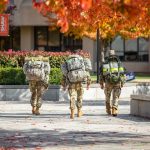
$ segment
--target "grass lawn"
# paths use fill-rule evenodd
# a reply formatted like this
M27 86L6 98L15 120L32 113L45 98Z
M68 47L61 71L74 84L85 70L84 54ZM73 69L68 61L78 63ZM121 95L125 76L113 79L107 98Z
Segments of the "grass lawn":
M140 74L142 73L138 74L137 72L136 77L136 79L150 79L150 74Z
M150 80L150 74L146 74L138 73L134 76L137 77L134 79L139 79L143 80L146 79ZM96 82L97 78L97 77L96 73L95 75L91 75L91 78L93 82Z

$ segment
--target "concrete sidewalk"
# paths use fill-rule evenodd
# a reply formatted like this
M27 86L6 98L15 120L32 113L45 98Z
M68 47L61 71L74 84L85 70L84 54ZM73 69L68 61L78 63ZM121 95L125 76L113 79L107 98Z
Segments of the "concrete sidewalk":
M119 115L116 117L109 116L105 114L104 100L102 100L84 101L84 107L83 105L84 116L80 118L75 117L73 121L69 117L69 102L52 102L44 101L41 111L41 115L37 116L31 115L31 107L28 101L0 101L0 150L88 150L86 149L95 150L150 150L150 120L129 115L130 112L129 107L129 99L120 99Z

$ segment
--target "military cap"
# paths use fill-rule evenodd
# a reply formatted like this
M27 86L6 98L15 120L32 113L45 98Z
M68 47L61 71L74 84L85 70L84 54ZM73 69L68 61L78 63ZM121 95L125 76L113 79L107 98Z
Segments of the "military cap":
M71 52L76 53L80 52L80 49L75 49Z
M115 55L115 50L109 50L109 56L111 56Z

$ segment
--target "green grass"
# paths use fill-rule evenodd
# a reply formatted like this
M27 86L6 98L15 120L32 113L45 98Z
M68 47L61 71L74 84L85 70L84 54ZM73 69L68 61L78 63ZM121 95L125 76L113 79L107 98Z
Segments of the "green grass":
M146 79L150 80L150 74L143 74L145 73L141 74L143 73L137 73L135 76L136 79L141 79L142 80ZM93 75L91 75L91 79L92 81L96 81L97 79L97 75L95 74Z
M96 75L92 75L91 78L92 81L96 81L97 80L97 76Z
M136 77L136 79L150 79L150 75L148 75L142 74L144 75L140 74L138 74L134 77Z

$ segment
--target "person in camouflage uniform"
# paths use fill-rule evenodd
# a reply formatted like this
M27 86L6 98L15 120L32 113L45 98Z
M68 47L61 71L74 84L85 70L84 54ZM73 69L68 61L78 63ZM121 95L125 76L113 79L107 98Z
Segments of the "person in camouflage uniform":
M102 67L101 65L100 72L100 85L101 89L104 89L104 92L106 99L105 98L106 102L105 100L106 106L106 110L107 114L115 116L117 116L118 112L118 101L121 93L121 89L123 86L125 82L125 75L122 76L122 79L124 80L122 80L117 83L111 83L109 79L109 76L104 76L102 72L104 71L102 71ZM109 50L109 57L111 57L115 56L115 51L113 50ZM111 98L111 93L112 95L112 101Z
M74 119L74 112L76 106L77 108L77 117L81 117L83 115L82 108L83 95L84 93L82 82L78 82L74 83L69 82L69 81L66 76L63 75L62 81L61 84L63 88L64 92L68 87L68 91L70 98L70 107L71 113L70 118L73 119ZM91 80L89 72L87 72L87 90L88 90L91 83ZM72 52L75 54L78 54L76 53L80 50L76 50Z
M42 105L42 96L44 93L48 88L48 83L45 83L41 81L31 81L33 80L29 81L29 86L31 94L31 98L30 102L32 107L32 114L38 115L40 114L39 110Z
M48 88L49 77L50 69L49 60L50 59L41 57L37 58L39 57L33 58L34 57L30 58L26 58L28 59L32 59L34 62L34 59L40 61L44 63L43 68L40 69L44 69L43 75L44 73L44 79L35 80L31 78L27 77L27 66L25 63L24 68L24 72L26 75L26 79L28 80L29 84L29 86L31 94L31 98L30 102L32 107L32 114L39 115L40 113L40 111L39 110L42 105L42 96L44 93Z

